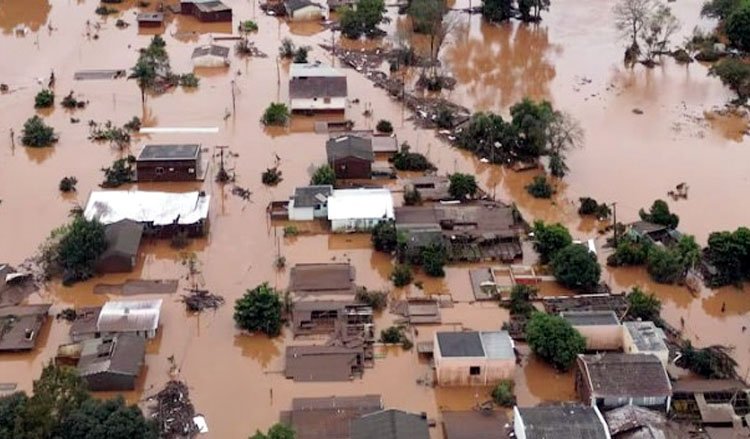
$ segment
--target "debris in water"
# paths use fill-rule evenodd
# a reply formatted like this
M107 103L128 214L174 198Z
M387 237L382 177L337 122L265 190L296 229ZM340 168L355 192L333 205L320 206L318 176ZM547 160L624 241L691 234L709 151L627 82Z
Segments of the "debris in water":
M640 115L644 114L644 111L638 108L635 108L631 111L635 114Z
M252 192L248 189L240 187L241 186L236 186L236 185L232 187L231 193L241 198L246 201L249 201L252 194Z
M188 388L183 382L175 380L170 380L162 390L149 400L156 400L156 404L150 407L151 416L156 421L159 434L159 437L168 439L187 438L195 437L200 430L194 421L195 411L193 406L189 398Z
M182 302L185 303L187 310L193 312L201 312L207 309L218 309L218 307L224 304L225 299L221 296L210 293L208 290L195 288L187 289L190 293L189 295L182 295Z

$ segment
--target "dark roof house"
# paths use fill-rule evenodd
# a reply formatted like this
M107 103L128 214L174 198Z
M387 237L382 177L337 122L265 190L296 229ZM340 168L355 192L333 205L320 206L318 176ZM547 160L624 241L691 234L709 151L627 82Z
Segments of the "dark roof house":
M380 395L366 395L362 396L350 396L340 397L336 396L319 398L296 398L292 400L292 410L281 412L281 422L292 427L296 434L296 439L351 439L350 427L351 421L363 415L382 410L382 399Z
M51 305L47 304L41 305L9 306L0 308L0 352L24 351L31 350L35 347L39 333L48 316L48 312Z
M559 406L514 407L514 428L515 436L530 439L610 439L608 428L597 407L590 407L578 405L563 405Z
M509 422L505 412L501 410L494 410L489 412L472 410L470 411L443 411L441 414L445 439L510 439L506 427Z
M334 170L337 178L348 179L369 179L372 175L372 163L374 160L374 156L371 139L351 135L347 135L327 140L326 149L328 163Z
M230 51L229 47L221 46L212 44L196 47L193 51L191 58L194 67L225 67L229 65L229 55Z
M354 377L362 374L364 366L364 349L360 347L351 348L342 346L287 346L286 353L285 376L299 382L349 381Z
M426 416L408 413L400 410L390 409L364 415L352 422L351 427L351 439L428 439L430 438Z
M87 340L80 343L80 356L77 366L78 374L87 382L89 390L98 391L118 391L133 390L145 357L145 339L134 335L122 334L117 336Z
M96 270L101 273L112 273L129 272L133 270L136 264L137 256L143 232L143 225L134 221L125 219L106 226L105 233L107 244L107 248L99 257L96 263Z
M137 181L194 181L201 178L201 144L150 144L144 146L137 158L135 164Z
M220 1L216 0L181 0L180 9L180 13L185 14L192 15L200 21L205 22L232 22L232 9Z
M347 263L331 263L329 264L298 264L292 267L290 274L290 282L288 290L293 293L302 295L311 294L323 295L326 294L349 294L353 295L356 291L354 282L355 278L355 271L354 267Z
M311 185L309 186L299 187L295 188L293 199L294 203L294 207L313 207L320 204L325 204L326 200L333 192L333 187L330 185Z
M296 63L291 65L290 70L289 93L291 111L344 111L346 107L347 89L347 80L345 75L339 71L328 66L317 64L300 64Z
M137 15L137 22L140 27L160 27L163 23L164 17L164 13L160 12L142 12Z

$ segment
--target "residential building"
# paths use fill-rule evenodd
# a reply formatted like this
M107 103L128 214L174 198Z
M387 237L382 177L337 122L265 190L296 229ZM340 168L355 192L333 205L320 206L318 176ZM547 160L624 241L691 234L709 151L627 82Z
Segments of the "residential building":
M330 334L336 333L351 337L357 336L372 339L373 337L372 331L373 319L373 309L368 305L354 301L342 300L298 300L293 303L292 316L292 329L295 335Z
M434 360L438 384L442 386L457 386L476 385L487 386L495 384L501 380L512 379L515 370L516 360L513 342L507 331L495 331L491 332L437 332L434 336Z
M328 111L341 112L345 111L347 96L347 80L345 75L332 67L316 64L299 64L295 63L290 66L289 97L291 110L305 112Z
M7 352L28 351L34 349L38 340L39 334L48 317L49 308L52 306L46 303L41 305L28 305L8 306L0 307L0 352Z
M155 338L159 322L162 299L150 300L107 301L103 307L97 308L85 308L79 311L70 329L71 338L75 341L80 341L92 338L99 338L123 333L136 335L146 339Z
M366 231L371 229L384 220L390 220L394 218L393 200L390 190L382 188L367 189L360 188L358 189L348 189L334 190L328 201L328 219L331 223L331 230L335 232Z
M181 0L180 7L180 13L194 16L197 19L202 22L232 22L232 9L220 1L216 0Z
M351 296L352 300L356 292L355 277L355 268L351 265L347 263L324 263L320 264L298 264L293 267L290 272L290 280L288 290L296 296L320 295L333 295L338 296L342 295Z
M330 11L336 11L345 8L356 9L356 5L357 5L359 0L327 0L327 4Z
M364 371L365 352L363 347L330 346L316 346L304 345L302 346L287 346L285 358L285 376L298 382L349 381L356 377L361 377Z
M352 135L345 135L328 140L326 144L327 162L334 170L337 179L370 179L372 175L372 166L374 159L374 155L372 145L372 141L369 139Z
M431 175L426 175L410 179L405 186L405 190L415 190L419 193L420 197L423 201L439 201L450 200L453 198L450 194L449 189L450 185L450 181L447 176Z
M347 130L339 132L329 132L329 138L333 139L344 136L354 136L369 140L371 143L373 153L377 154L390 155L397 153L399 149L398 140L395 134L383 134L377 133L372 130Z
M202 173L201 164L201 145L197 144L150 144L144 146L136 159L136 180L141 182L158 181L193 181L198 180Z
M622 334L622 328L616 314L612 311L569 311L565 312L561 312L560 316L567 321L586 339L586 350L591 351L610 351L619 350L623 347Z
M608 428L601 413L598 408L579 405L559 405L557 406L514 407L513 431L517 439L611 439Z
M666 367L669 360L669 349L665 342L665 333L651 321L630 321L628 322L623 322L623 351L626 353L632 353L653 354L661 361L663 366Z
M206 68L217 67L228 67L230 64L229 56L230 48L228 47L211 44L197 47L193 50L191 57L193 66Z
M652 439L683 438L690 437L689 431L683 431L682 426L667 419L663 413L651 410L638 406L628 405L607 412L603 414L611 435L613 439Z
M426 415L408 413L400 410L390 409L377 412L366 414L352 421L351 426L351 439L429 439L430 437Z
M611 409L626 405L635 405L664 410L668 410L672 393L672 386L666 371L660 360L653 354L643 354L605 353L593 355L578 355L575 380L576 390L581 400L586 404L599 406L604 409Z
M164 17L164 13L160 12L143 12L138 14L136 20L138 24L139 28L154 28L163 26Z
M29 272L20 272L7 263L0 263L0 306L17 305L23 301L26 297L37 289L33 280L33 275Z
M328 211L327 206L328 198L333 194L333 187L330 185L310 185L312 186L299 187L295 189L294 195L290 200L288 206L288 219L295 221L308 221L319 218L327 218Z
M445 439L510 439L508 428L509 422L508 418L503 410L482 411L474 410L467 411L442 411L441 415Z
M308 0L284 0L284 7L287 17L292 21L305 21L320 20L324 14L321 6Z
M145 360L145 339L134 334L123 334L113 336L91 339L76 343L60 346L55 360L56 364L64 364L77 367L78 375L84 379L89 390L96 391L127 391L135 389L137 380Z
M137 261L138 252L144 228L142 224L126 219L105 226L105 235L107 244L107 248L99 257L95 265L97 272L104 273L120 273L133 271Z
M379 395L364 395L362 396L338 396L315 398L293 398L291 410L281 412L281 422L291 427L295 431L296 439L351 439L351 422L363 415L383 410L382 397Z

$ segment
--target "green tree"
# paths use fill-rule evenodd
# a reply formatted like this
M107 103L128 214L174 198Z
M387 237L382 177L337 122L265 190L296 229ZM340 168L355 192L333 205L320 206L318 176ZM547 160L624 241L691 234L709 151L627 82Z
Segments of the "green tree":
M539 198L546 199L551 198L555 191L547 179L545 175L538 175L533 178L532 182L525 187L526 191L535 198Z
M168 55L166 51L166 43L161 36L155 35L152 39L148 47L140 49L139 57L129 76L129 79L135 79L141 92L142 103L145 103L146 97L146 90L153 88L156 84L158 78L166 78L171 75Z
M560 250L572 244L572 237L566 227L559 223L546 225L543 221L538 220L533 223L534 245L535 250L539 253L542 263L548 263L555 255Z
M58 259L62 269L65 283L88 279L93 276L95 271L94 267L97 260L107 247L104 226L96 220L87 220L82 216L77 216L70 225L66 233L60 240L58 250Z
M469 150L480 156L489 160L493 163L503 163L518 155L519 137L516 126L503 120L501 116L493 113L478 112L472 115L467 126L457 135L457 143L459 147Z
M455 199L462 200L473 197L478 190L478 186L475 177L470 174L455 173L450 175L449 180L450 180L449 191L450 195Z
M396 287L402 287L410 284L413 280L413 276L412 271L410 266L406 264L397 264L394 268L392 272L390 277L392 281Z
M514 382L511 380L503 380L494 387L491 394L493 400L498 406L505 407L513 407L516 403L516 398L514 394Z
M53 106L55 96L53 91L48 89L44 89L37 93L35 97L35 108L48 108Z
M282 126L286 125L290 117L290 113L288 107L283 103L277 103L275 102L268 105L260 121L265 125L270 126Z
M380 342L388 344L396 344L401 343L404 337L402 328L398 326L393 326L381 331L380 338Z
M599 282L601 272L601 268L598 263L594 254L589 251L586 246L575 244L571 244L556 253L551 262L554 276L559 283L569 288L577 290L586 290L596 287Z
M22 133L22 138L21 140L23 145L33 147L46 147L57 141L53 128L45 124L43 120L39 116L35 115L25 121Z
M408 143L404 142L401 147L399 152L396 153L393 158L393 165L397 170L408 171L425 171L437 169L425 156L419 153L413 152L410 151L410 147Z
M497 23L510 19L513 15L513 0L483 0L482 14L485 19L490 22Z
M234 309L234 319L237 325L242 329L252 332L261 332L273 337L279 335L281 331L282 315L281 317L282 305L280 297L277 291L268 285L268 283L264 283L248 291L241 298L236 301Z
M654 201L647 214L644 209L639 209L639 215L642 220L661 225L673 229L677 228L679 221L679 216L675 214L671 213L667 203L663 200L658 199Z
M663 248L658 246L653 246L649 251L646 263L648 272L656 282L668 284L676 283L683 279L685 275L685 268L680 258L680 256L675 250Z
M336 178L335 176L335 172L332 167L327 164L321 166L316 169L311 179L310 185L335 185Z
M561 317L539 312L535 312L531 317L526 326L526 339L532 351L538 356L560 370L569 370L575 362L578 355L584 352L586 343L582 335Z
M750 96L750 64L738 59L732 58L726 58L721 60L712 66L709 71L710 75L718 77L723 83L738 95L738 99L743 102Z
M377 26L381 23L387 21L385 5L384 0L361 0L357 5L357 9L346 9L341 13L340 22L341 31L347 38L356 39L363 35L370 36L377 34Z
M528 98L524 98L521 102L515 104L509 109L512 117L512 124L519 135L519 152L527 157L538 157L544 153L547 147L548 139L548 129L556 114L548 101L544 101L536 102Z
M108 400L89 399L83 402L81 406L62 421L57 438L66 439L93 438L121 439L129 439L133 438L154 439L158 437L154 423L146 420L138 407L134 405L128 407L122 397Z
M744 1L737 6L726 19L724 29L726 35L734 46L742 50L750 50L750 2Z
M660 318L661 307L662 305L660 300L655 295L646 293L638 287L634 287L627 296L628 304L629 304L627 313L629 317L636 319L640 319L644 321L658 321Z
M541 21L541 11L545 10L549 10L550 0L517 0L518 4L518 8L521 15L521 20L529 22L534 21Z
M381 133L390 134L394 131L392 123L390 121L383 119L382 119L377 123L376 128L376 130Z
M421 252L422 268L427 275L433 277L444 277L445 275L444 266L446 262L446 251L443 245L439 244L431 244L423 249Z
M304 46L302 46L297 48L294 54L293 62L295 63L299 63L303 64L308 63L308 53L310 49L311 48Z
M614 253L609 256L606 263L611 266L635 266L645 264L648 256L651 245L647 241L641 240L635 240L627 235L620 239Z
M6 396L0 397L0 438L7 439L18 437L22 437L22 432L23 418L29 398L24 392L15 392Z
M296 437L295 431L290 427L284 424L276 423L270 428L266 434L262 433L258 429L254 435L250 436L250 439L295 439Z
M739 282L750 277L750 229L745 227L741 227L733 232L726 231L710 233L708 241L708 245L706 249L706 256L709 263L715 267L716 273L707 279L708 283L712 286L721 286L731 284L739 284Z
M282 39L281 45L279 48L279 55L281 58L290 59L294 57L295 53L295 48L294 44L291 39L287 37L287 38Z
M529 317L535 309L531 301L537 297L538 289L532 286L523 284L518 284L513 286L510 292L510 299L509 308L511 315L516 315Z
M397 233L394 221L380 221L371 231L371 241L376 251L387 253L391 253L397 249Z
M716 18L720 20L724 20L739 7L743 0L708 0L703 5L701 11L701 15L712 18Z

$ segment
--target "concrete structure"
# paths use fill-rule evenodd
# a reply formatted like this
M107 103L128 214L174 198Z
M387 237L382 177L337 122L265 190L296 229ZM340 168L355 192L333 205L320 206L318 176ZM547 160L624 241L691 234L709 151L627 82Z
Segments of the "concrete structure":
M320 20L324 14L321 6L308 0L284 0L284 7L287 17L292 21L303 21Z
M515 369L516 360L513 341L505 330L494 332L437 332L434 336L434 360L438 384L442 386L491 385L503 380L512 379Z
M389 409L364 415L359 418L352 421L351 426L351 439L429 439L430 437L426 416L409 413L399 410Z
M76 365L78 373L86 382L89 390L96 391L122 391L135 390L136 382L145 359L145 339L131 334L120 335L87 340L77 343L60 346L55 361L58 364Z
M347 80L345 75L336 69L327 66L315 64L292 64L290 68L289 96L290 100L290 110L295 111L309 112L324 111L342 112L346 109L347 91Z
M230 48L223 46L210 44L201 46L195 48L191 56L192 63L194 67L202 67L206 68L217 67L226 67L230 65L229 56Z
M294 302L292 313L292 329L295 336L317 334L331 334L336 333L348 337L362 337L372 340L374 334L365 334L372 331L373 311L371 307L363 303L345 300L300 300Z
M594 355L579 355L575 379L576 390L581 400L586 404L599 406L604 409L610 409L628 405L634 405L664 410L668 410L672 394L672 386L666 371L660 360L656 356L648 354L636 354L607 353Z
M114 273L131 272L134 268L136 264L138 251L143 232L143 225L127 219L105 226L105 233L107 244L107 248L99 257L95 266L97 272L104 273Z
M136 180L140 182L147 181L195 181L201 173L201 145L197 144L150 144L143 147L136 160Z
M216 0L182 0L180 4L180 13L194 16L197 20L204 22L232 22L232 9L221 2Z
M164 18L164 13L160 12L145 12L137 14L137 20L136 18L139 28L151 28L162 27Z
M290 200L288 206L288 219L295 221L308 221L319 218L327 218L328 211L327 207L328 198L333 194L333 187L330 185L310 185L312 186L299 187L295 189L294 195Z
M665 333L652 322L648 321L636 321L634 322L623 322L622 334L623 344L623 351L626 353L638 353L655 355L661 361L663 366L666 367L669 360L669 350L665 342Z
M376 412L383 409L382 399L380 395L364 395L362 396L336 396L317 398L294 398L292 402L291 411L281 411L280 421L294 429L296 439L351 439L351 434L350 430L352 421L366 414Z
M372 175L372 166L374 159L372 140L362 137L351 135L346 135L327 140L326 151L328 164L333 168L337 179L370 179Z
M331 228L333 232L364 231L369 230L382 221L394 219L393 199L390 190L383 188L367 189L361 188L359 189L350 189L334 190L332 195L328 200L328 219L331 223Z
M590 351L617 350L621 349L623 344L622 339L622 328L616 314L612 311L570 311L566 312L561 312L560 316L570 323L573 327L581 333L586 340L586 349Z
M561 406L514 407L513 430L517 439L611 439L608 428L601 413L597 407L590 407L578 405L559 405Z

